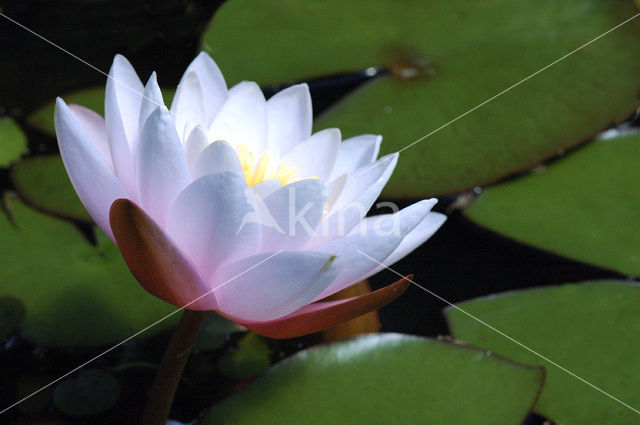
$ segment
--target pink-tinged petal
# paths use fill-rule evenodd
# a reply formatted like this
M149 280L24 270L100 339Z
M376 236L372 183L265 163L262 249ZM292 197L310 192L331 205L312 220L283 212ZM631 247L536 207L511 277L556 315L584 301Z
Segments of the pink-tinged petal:
M218 308L215 297L209 286L186 256L143 210L129 200L119 199L112 204L110 211L110 222L117 245L132 273L143 287L152 294L174 305L193 310L213 310Z
M214 119L208 133L209 140L224 140L235 146L244 144L248 146L250 151L259 154L266 148L267 126L267 103L262 92L257 84L252 82L241 82L229 90L229 98L222 106Z
M252 194L243 177L231 172L223 172L204 176L193 182L180 193L170 211L167 228L169 234L194 263L205 277L209 278L214 270L224 263L255 254L260 247L261 238L260 219Z
M180 137L185 139L190 133L193 127L200 125L206 125L204 105L204 99L199 78L195 71L191 71L184 74L178 86L170 108L171 112L175 118L175 126Z
M380 308L399 297L408 287L413 276L409 275L381 289L362 295L337 301L319 302L307 305L295 312L282 318L265 322L239 321L238 323L259 334L267 337L281 339L298 337L325 330Z
M226 171L232 172L244 178L244 173L236 153L232 147L225 141L217 141L210 144L205 148L195 161L191 170L191 175L194 180L206 175Z
M220 311L235 321L267 321L285 316L299 309L308 303L333 281L339 271L341 261L333 255L309 251L277 251L268 253L263 253L224 265L215 274L210 284L214 289Z
M91 139L107 165L113 170L113 164L109 144L107 136L105 120L97 113L83 106L75 104L69 104L69 108L79 120L90 139Z
M206 133L201 126L197 126L192 130L185 143L185 153L189 166L192 166L198 156L209 144L208 138Z
M348 233L357 225L367 213L388 181L397 163L398 153L385 156L373 164L347 175L347 180L338 198L334 200L328 215L323 222L327 230L322 236L324 240L330 240Z
M382 136L376 135L360 135L346 140L341 143L335 164L331 174L332 179L336 178L343 174L352 172L373 163L377 157L382 139Z
M403 258L418 247L427 241L441 226L446 220L446 216L442 214L431 212L409 233L403 239L399 246L382 262L385 265L380 265L371 273L372 275L392 265Z
M290 87L279 92L270 98L267 103L268 125L268 145L270 149L277 148L281 155L288 153L295 145L305 140L311 136L312 124L312 107L311 98L307 84L299 84Z
M376 261L382 262L392 254L400 244L405 236L423 220L437 201L432 199L415 203L394 214L388 214L369 217L349 235L323 244L310 247L315 251L331 253L339 255L348 266L343 268L335 281L314 299L316 300L326 297L372 275L379 265Z
M326 129L314 134L308 139L296 145L283 157L282 161L291 167L297 168L299 170L294 176L299 179L302 178L315 177L324 181L328 179L334 164L340 145L341 136L339 129Z
M143 129L145 122L149 117L158 107L165 106L161 90L157 82L157 78L155 70L151 75L144 89L144 96L141 102L141 104L138 122L139 129Z
M136 196L134 161L133 157L139 137L139 128L138 123L141 104L144 88L131 64L121 55L116 55L107 80L105 99L105 118L112 159L115 171L120 180L131 196Z
M277 226L267 226L264 220L262 250L297 249L302 248L315 234L315 230L323 215L323 208L326 201L326 193L324 184L319 179L306 179L284 186L263 199L269 215L274 219Z
M164 107L158 107L147 120L141 134L137 155L137 180L138 193L141 205L160 226L164 226L170 208L177 196L191 181L189 170L181 143L176 131L173 120L168 110Z
M108 211L114 200L127 196L127 192L121 184L86 131L83 125L62 100L57 98L54 119L59 148L64 163L71 182L75 190L88 212L99 227L113 240L113 236L109 224Z
M228 97L227 88L224 78L218 67L208 54L201 52L192 62L184 73L195 72L199 80L202 93L205 116L204 126L208 127L217 113Z

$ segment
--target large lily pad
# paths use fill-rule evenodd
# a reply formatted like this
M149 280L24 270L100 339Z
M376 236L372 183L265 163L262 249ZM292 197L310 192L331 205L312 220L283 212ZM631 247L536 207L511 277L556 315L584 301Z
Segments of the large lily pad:
M215 15L201 45L214 56L231 84L246 79L271 84L381 66L390 70L391 76L378 78L356 90L319 120L317 127L340 126L344 136L366 133L384 134L383 153L397 151L638 13L631 1L576 0L562 1L550 0L434 1L412 0L397 2L374 0L363 4L339 0L258 2L235 0L226 2ZM388 196L419 196L452 193L498 180L580 142L630 114L638 104L640 84L640 22L632 21L414 146L404 154L384 193Z
M640 407L640 365L638 361L640 325L640 287L636 284L614 281L601 281L522 291L475 300L460 304L461 308L491 325L606 392L637 409ZM447 315L454 336L465 341L527 364L539 364L547 367L547 382L535 409L556 422L566 425L605 424L638 424L638 414L558 368L548 363L509 340L457 310L449 308Z
M640 134L610 139L598 140L560 160L543 170L519 179L487 189L464 213L477 223L515 239L561 255L621 272L629 275L640 276L640 150Z
M94 346L118 342L173 311L175 307L163 302L146 292L135 280L124 263L116 246L101 233L97 235L97 246L91 246L80 232L70 223L41 214L15 200L9 203L8 209L11 220L4 214L0 214L0 295L16 297L25 307L27 313L19 332L26 338L48 346ZM174 316L149 329L144 335L157 334L175 322Z
M14 165L11 169L11 178L20 196L31 205L46 212L68 218L90 221L90 216L82 204L71 184L65 168L59 155L52 156L37 156L26 159Z
M17 124L11 118L0 118L0 167L6 166L17 159L23 154L27 147L27 141L25 135Z
M478 350L418 337L396 334L372 334L351 340L318 347L303 351L279 363L242 391L215 407L201 425L226 424L301 424L306 423L329 424L375 424L483 425L513 425L521 422L534 402L544 379L544 370L515 364Z

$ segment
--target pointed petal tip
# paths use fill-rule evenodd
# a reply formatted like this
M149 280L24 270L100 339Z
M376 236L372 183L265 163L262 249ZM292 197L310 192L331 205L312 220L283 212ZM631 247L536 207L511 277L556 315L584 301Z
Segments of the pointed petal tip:
M396 299L407 289L414 275L410 274L385 287L363 295L338 301L322 301L308 305L293 313L283 318L265 322L249 322L230 317L229 318L257 333L270 338L280 339L293 338L321 331L378 309Z

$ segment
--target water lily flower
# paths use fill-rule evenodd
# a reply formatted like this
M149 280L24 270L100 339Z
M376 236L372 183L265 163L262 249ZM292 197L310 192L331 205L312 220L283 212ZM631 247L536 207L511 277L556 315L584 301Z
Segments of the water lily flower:
M312 107L307 84L294 85L266 100L256 82L242 82L228 89L219 68L207 54L201 53L188 67L167 110L154 72L144 86L126 58L116 55L106 85L105 118L86 108L56 100L55 125L61 154L74 189L97 225L117 244L133 274L147 291L172 304L194 310L214 310L266 336L287 337L319 330L373 310L399 295L407 285L406 279L358 298L328 302L320 300L378 272L384 264L389 266L429 239L446 217L430 211L436 200L423 200L393 214L364 217L390 177L398 159L397 153L377 159L381 137L368 134L341 141L339 129L327 129L312 134Z

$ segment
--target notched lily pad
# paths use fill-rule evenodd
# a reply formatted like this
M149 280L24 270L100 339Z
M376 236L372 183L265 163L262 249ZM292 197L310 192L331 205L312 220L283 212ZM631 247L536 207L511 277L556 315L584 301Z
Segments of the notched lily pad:
M199 424L203 425L224 424L297 424L307 423L330 424L360 424L499 425L511 425L521 423L536 399L544 380L544 372L542 368L519 365L479 350L419 337L388 333L363 336L350 340L321 346L302 351L280 362L242 390L216 406Z
M489 188L465 211L465 215L478 224L519 241L571 258L633 276L640 276L640 143L640 135L636 134L593 142L542 170L512 181Z
M318 120L316 128L339 127L345 137L366 133L383 134L382 154L400 150L636 14L633 2L592 0L503 0L471 2L464 0L442 2L417 0L394 2L375 0L363 4L339 0L256 2L238 0L223 3L203 37L202 47L211 53L231 84L244 80L254 80L266 85L366 69L373 66L387 67L393 75L376 79L349 94ZM390 197L420 197L458 192L480 185L488 184L557 154L559 150L574 146L631 114L639 104L640 78L640 22L635 19L412 147L403 154L384 194Z
M121 390L119 381L111 374L105 371L94 369L83 369L78 374L67 378L57 385L54 394L54 401L56 408L65 414L71 416L84 416L97 415L105 412L115 405L120 395Z
M640 325L640 286L636 283L617 281L595 281L507 293L469 301L459 304L460 308L484 321L604 391L637 409L640 404L640 365L638 361ZM455 309L448 309L446 314L453 335L457 338L520 362L543 365L547 368L547 381L535 410L557 423L566 425L603 424L632 424L638 421L637 413L582 382Z
M80 220L91 221L90 216L80 201L71 184L60 156L37 156L26 159L14 165L10 172L12 181L22 199L31 205L45 212L67 218Z

